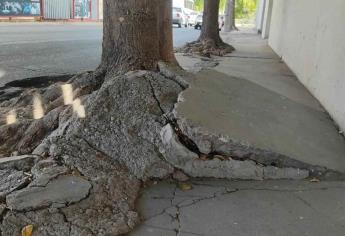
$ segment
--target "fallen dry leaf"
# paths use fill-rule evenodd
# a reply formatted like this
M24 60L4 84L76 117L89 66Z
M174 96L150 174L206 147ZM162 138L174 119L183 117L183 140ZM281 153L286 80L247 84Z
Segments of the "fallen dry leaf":
M183 191L188 191L192 189L192 187L193 189L192 184L184 182L179 182L178 184L178 188Z
M216 158L222 161L230 160L229 159L229 157L224 156L220 155L215 155L214 158Z
M201 154L199 158L200 160L207 161L208 160L208 156L204 154Z
M33 225L28 225L24 227L21 232L22 232L22 236L32 236L33 229Z
M309 181L312 182L320 182L320 180L316 178L313 178Z

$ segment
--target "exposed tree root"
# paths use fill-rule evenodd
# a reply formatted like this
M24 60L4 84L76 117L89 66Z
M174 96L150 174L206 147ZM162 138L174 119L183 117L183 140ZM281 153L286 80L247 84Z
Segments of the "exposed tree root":
M187 43L184 47L179 49L178 51L184 53L192 53L207 57L211 57L211 55L218 56L223 56L232 52L236 49L230 45L223 42L217 42L213 40L209 39L204 39L206 40L198 40L193 42Z
M66 120L71 116L72 112L71 106L65 106L61 86L65 84L71 84L73 91L73 99L80 99L98 89L102 84L104 80L104 73L97 71L95 72L88 72L74 76L69 75L63 76L42 77L32 78L16 81L9 83L4 87L0 89L0 114L2 114L0 118L0 156L8 156L12 154L30 154L42 141L46 137L57 128L61 122ZM36 118L34 113L35 109L42 109L42 117ZM36 95L39 100L39 108L35 107L33 99ZM12 122L10 119L12 114Z
M106 76L102 72L81 74L73 77L69 81L57 82L46 87L25 85L20 94L0 104L1 115L0 134L0 152L2 156L34 153L41 157L28 174L33 175L33 183L45 181L50 178L56 178L55 172L59 167L74 170L61 174L81 176L91 183L92 189L86 199L71 205L58 202L49 207L30 208L24 212L15 210L4 214L0 229L4 235L19 235L22 227L32 223L39 235L121 235L131 231L139 221L134 204L139 193L140 181L153 177L161 178L171 174L175 169L162 160L159 150L161 143L159 134L176 102L178 95L183 89L175 76L167 78L163 75L168 69L163 73L144 71L130 72L124 75ZM71 84L73 91L72 104L67 103L61 85ZM39 117L35 117L34 97L39 97L43 114ZM16 203L16 194L25 194L36 185L30 185L24 189L15 191L11 197ZM85 116L80 116L76 110L75 103L79 99L78 104L85 107ZM37 174L37 166L44 166L43 173ZM9 123L8 117L11 113L16 118ZM26 198L31 199L29 194Z

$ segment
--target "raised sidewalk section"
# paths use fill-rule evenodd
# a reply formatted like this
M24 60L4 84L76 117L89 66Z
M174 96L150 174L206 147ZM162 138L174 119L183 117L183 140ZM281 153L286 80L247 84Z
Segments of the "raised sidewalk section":
M344 174L345 168L345 146L344 137L339 134L336 126L315 98L301 85L296 77L272 50L267 46L267 42L252 32L241 32L222 36L226 41L231 43L238 50L225 58L219 58L219 65L209 70L202 70L190 80L190 87L183 92L175 110L181 127L192 127L183 131L197 144L201 152L207 153L216 151L230 154L239 159L252 159L270 165L292 166L322 171L325 178L342 176L332 175L330 169ZM318 179L294 181L286 180L250 181L191 179L192 190L182 191L174 181L155 184L144 190L138 204L143 223L130 234L130 236L172 236L176 235L185 236L202 235L213 236L234 235L238 236L257 235L273 236L326 235L341 236L345 234L344 205L344 181L318 181ZM202 68L195 65L201 61L196 58L178 55L179 62L187 70L194 71ZM213 173L220 173L222 169L216 168ZM225 145L218 145L221 140L225 141ZM242 168L242 173L249 170Z
M236 51L224 58L219 58L219 65L209 70L201 70L191 82L190 87L182 93L175 111L183 130L197 145L203 153L218 153L225 154L240 160L251 160L266 166L288 167L304 169L308 169L313 177L322 176L326 178L344 178L340 175L345 172L345 140L328 114L319 103L306 89L284 63L269 47L266 40L262 40L259 36L252 31L244 31L223 35L224 40L235 47ZM182 64L188 70L194 59L189 59L189 64L187 58L182 56Z

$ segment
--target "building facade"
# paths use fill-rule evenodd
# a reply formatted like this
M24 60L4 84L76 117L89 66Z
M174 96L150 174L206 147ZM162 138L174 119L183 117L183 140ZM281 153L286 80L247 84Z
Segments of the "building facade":
M41 4L42 4L41 0L0 0L0 17L18 17L25 18L36 17L40 17L42 12L41 10L42 6Z
M103 20L103 0L0 0L0 18L38 18L48 20Z
M320 0L259 0L261 5L258 18L257 27L261 33L263 38L268 38L268 42L270 46L286 63L304 85L320 102L332 117L340 128L341 132L345 131L345 33L343 24L345 21L345 13L344 15L345 4L345 0L334 0L330 1Z

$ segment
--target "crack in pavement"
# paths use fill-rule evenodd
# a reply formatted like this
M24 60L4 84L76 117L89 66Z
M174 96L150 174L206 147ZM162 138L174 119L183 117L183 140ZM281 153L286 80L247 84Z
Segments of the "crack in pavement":
M171 232L175 232L177 231L168 228L156 226L147 224L143 224L143 226L150 227L150 228L162 230ZM201 234L200 234L187 231L181 231L181 233L194 235L201 236L205 236Z
M279 59L270 57L266 57L254 56L247 56L231 55L226 55L222 57L231 58L236 58L251 59L262 59L271 60L275 60L280 61Z
M211 196L202 197L195 199L185 199L174 204L174 200L178 197L177 192L178 187L175 185L172 195L170 198L166 197L158 198L161 199L169 199L170 201L170 206L165 208L159 213L149 217L144 220L147 221L165 214L169 216L173 221L176 221L178 226L173 230L176 234L176 236L182 235L180 234L182 233L186 233L196 235L203 235L193 232L182 231L182 222L180 217L181 215L181 209L191 206L203 201L213 199L223 195L230 194L238 191L238 189L230 190L218 191L214 192ZM176 209L176 211L175 215L170 214L168 211L170 209ZM193 202L187 204L183 204L184 202L192 200L191 201ZM145 223L142 225L145 225L151 227L157 227L155 226L149 225ZM166 229L170 231L172 230L170 229ZM154 199L159 199L157 198L151 198Z
M165 111L164 110L161 105L160 101L157 96L153 85L149 79L153 77L150 75L145 75L144 77L145 79L148 83L151 89L152 95L156 102L163 116L167 123L171 125L181 144L186 147L190 151L195 153L199 156L202 154L199 149L195 142L185 134L182 131L174 117L173 119L171 119L165 114L169 113ZM173 111L168 111L171 112Z
M174 206L176 208L175 219L178 225L178 228L175 229L175 232L176 236L179 236L181 232L181 225L180 212L180 208L179 206L175 204L175 206L173 202L176 197L177 186L176 185L173 193L173 196L171 200L171 206Z
M320 187L314 188L290 189L276 189L275 187L271 188L259 188L255 187L249 188L245 188L237 187L238 190L243 191L252 191L250 190L257 191L266 191L285 192L293 192L310 191L319 190L323 191L331 189L336 189L345 190L345 187ZM192 182L193 185L199 186L218 187L230 188L232 186L220 185L216 185L201 183L196 182Z
M242 191L267 191L272 192L291 193L299 200L309 207L318 212L309 202L295 194L296 193L310 191L326 191L330 189L336 189L345 190L345 188L341 187L325 187L307 188L297 189L299 188L291 189L283 189L261 188L254 187L250 188L237 187L231 189L231 186L219 185L215 185L199 183L192 183L197 186L205 186L209 187L220 188L217 192L217 190L207 196L183 195L179 196L177 192L177 186L175 185L173 192L171 197L164 197L154 196L149 198L154 199L165 199L170 200L170 206L166 207L159 213L149 217L144 220L147 221L157 217L163 216L165 214L169 216L174 220L177 221L178 225L174 230L177 236L178 236L182 233L188 233L183 231L183 221L181 218L182 213L181 210L200 203L201 202L218 198L219 197L233 194ZM176 214L172 216L169 212L169 209L176 209ZM179 197L185 198L180 201L176 202L174 201ZM152 227L157 227L155 226L149 225L144 222L144 226L145 225ZM190 234L201 235L196 233L188 232ZM171 230L170 228L165 230Z
M63 218L63 221L64 219L65 223L68 223L69 227L69 235L70 235L72 228L71 230L72 226L72 223L69 221L68 220L66 215L63 211L63 210L58 208L59 215L60 214L61 214Z

